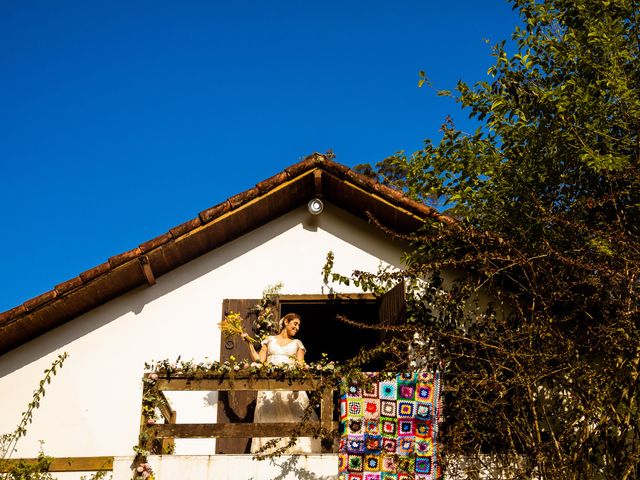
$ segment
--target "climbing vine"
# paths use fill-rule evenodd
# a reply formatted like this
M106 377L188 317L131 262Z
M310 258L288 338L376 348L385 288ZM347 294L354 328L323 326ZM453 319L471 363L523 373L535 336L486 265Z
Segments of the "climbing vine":
M254 328L256 339L260 342L270 335L278 332L278 323L279 319L274 315L278 295L283 287L283 283L279 283L266 287L263 291L261 300L255 305L249 309L249 313L255 313Z

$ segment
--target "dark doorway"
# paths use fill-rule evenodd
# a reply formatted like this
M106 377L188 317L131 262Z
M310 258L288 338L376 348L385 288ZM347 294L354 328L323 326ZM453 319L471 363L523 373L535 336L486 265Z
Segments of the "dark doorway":
M345 361L355 355L363 348L373 347L380 342L380 331L376 329L366 329L357 327L338 320L337 316L341 315L356 322L376 326L379 321L379 308L377 299L334 299L327 298L315 300L303 300L286 297L280 299L280 312L282 316L288 313L294 312L301 316L302 322L298 337L304 344L307 350L305 358L308 362L314 362L319 360L325 352L329 359L339 362Z

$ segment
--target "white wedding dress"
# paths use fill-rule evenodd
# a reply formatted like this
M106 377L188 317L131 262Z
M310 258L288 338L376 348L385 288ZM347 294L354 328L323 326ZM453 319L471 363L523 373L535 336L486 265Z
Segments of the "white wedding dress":
M254 423L295 423L300 421L309 402L306 392L302 391L258 391L254 419ZM299 349L306 350L301 341L296 339L284 346L278 345L276 337L270 335L261 343L267 346L267 355L266 362L276 365L286 364L291 365L296 363L296 355ZM293 446L287 449L286 454L320 453L320 440L309 437L299 437ZM268 437L252 438L251 453L257 453L265 443L274 439ZM291 440L287 437L279 439L275 448L279 448L287 444ZM310 420L317 421L317 416L313 411ZM263 453L268 453L274 449L270 448Z

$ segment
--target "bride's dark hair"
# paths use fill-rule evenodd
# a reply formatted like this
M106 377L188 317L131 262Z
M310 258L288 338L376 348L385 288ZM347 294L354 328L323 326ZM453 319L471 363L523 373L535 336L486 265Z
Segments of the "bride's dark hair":
M301 318L298 314L294 313L288 313L280 319L279 324L280 332L284 327L285 323L287 323L295 319L299 320L301 323Z

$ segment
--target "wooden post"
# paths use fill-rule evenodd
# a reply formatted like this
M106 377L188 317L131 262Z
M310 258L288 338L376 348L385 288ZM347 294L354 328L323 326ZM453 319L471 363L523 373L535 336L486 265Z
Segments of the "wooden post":
M329 385L324 381L322 385L320 407L320 423L323 434L327 435L332 431L333 405L333 387ZM330 446L328 443L328 437L322 444L322 453L331 453L333 449L332 446L332 441Z
M145 402L144 397L147 395L159 395L159 391L155 385L143 384L141 411L140 432L139 447L149 452L153 453L153 441L151 428L152 426L147 423L148 418L145 414Z
M161 442L161 454L172 454L174 450L175 446L175 439L172 437L168 438L163 438ZM172 411L169 419L165 419L165 424L176 424L177 414L175 411Z
M138 446L142 449L150 451L150 432L148 431L147 418L144 413L144 401L141 410L140 430Z

